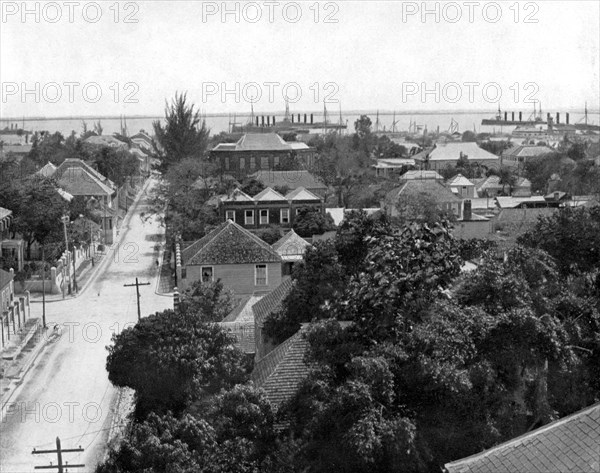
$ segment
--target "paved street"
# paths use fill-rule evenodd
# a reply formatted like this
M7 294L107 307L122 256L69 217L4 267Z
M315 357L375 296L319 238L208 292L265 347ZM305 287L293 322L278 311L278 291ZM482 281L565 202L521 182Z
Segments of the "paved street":
M78 298L48 304L46 309L48 325L59 324L61 335L48 344L5 409L5 416L0 426L2 451L0 462L1 473L33 472L34 466L56 464L56 454L31 455L33 449L50 450L55 448L55 437L60 436L63 448L84 447L84 453L68 453L63 455L63 460L73 464L85 463L86 467L69 471L91 472L103 455L117 392L108 380L105 364L107 352L105 348L110 342L111 335L137 320L136 287L123 287L123 284L135 282L135 278L152 284L140 287L142 316L171 307L173 299L155 294L157 277L155 244L163 242L164 229L153 219L143 222L139 215L147 210L146 199L143 195L133 210L133 215L120 230L119 243L110 250L98 272ZM32 306L32 316L41 316L41 303Z

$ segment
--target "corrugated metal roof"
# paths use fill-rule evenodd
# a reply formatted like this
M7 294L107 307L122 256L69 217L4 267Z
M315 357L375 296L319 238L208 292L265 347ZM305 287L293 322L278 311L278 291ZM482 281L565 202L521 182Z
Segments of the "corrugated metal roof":
M289 200L296 201L303 200L301 201L308 200L321 200L321 198L309 191L302 187L299 187L294 190L290 192L284 197Z
M253 201L286 201L287 199L282 195L271 188L267 187L262 191L258 194L253 197Z
M470 161L495 161L499 160L499 157L481 148L475 142L451 142L444 144L439 144L429 153L429 161L449 161L458 160L461 154L466 155Z

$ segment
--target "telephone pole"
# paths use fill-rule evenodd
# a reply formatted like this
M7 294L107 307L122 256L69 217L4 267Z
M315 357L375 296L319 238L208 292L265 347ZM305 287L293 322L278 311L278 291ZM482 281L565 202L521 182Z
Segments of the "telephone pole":
M139 321L141 320L140 299L139 286L150 285L150 283L149 282L145 283L140 283L138 282L138 278L136 277L135 283L129 284L124 284L124 287L131 287L136 286L137 300L138 322Z
M40 466L35 466L34 469L58 469L58 473L64 473L64 469L73 468L81 468L86 466L83 464L69 464L68 463L63 464L62 453L81 452L85 451L81 447L74 449L61 449L61 443L59 437L56 437L56 450L38 450L34 449L31 453L35 455L36 454L40 454L57 453L57 465L53 465L52 462L48 465Z

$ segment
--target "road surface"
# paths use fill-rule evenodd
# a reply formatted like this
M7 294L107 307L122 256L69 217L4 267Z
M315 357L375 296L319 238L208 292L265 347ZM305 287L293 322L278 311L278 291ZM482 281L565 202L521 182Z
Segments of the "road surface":
M60 331L41 353L19 389L5 408L0 430L1 440L0 473L34 472L34 466L56 464L56 454L31 455L31 450L55 450L55 437L60 436L63 449L81 446L85 451L81 453L65 453L62 460L74 464L86 464L85 468L71 468L70 472L93 472L96 464L103 458L117 392L109 381L105 366L107 352L105 347L110 344L111 336L137 320L136 287L123 287L124 284L135 282L135 278L152 284L140 287L142 316L172 307L172 298L155 294L157 271L155 245L164 240L164 231L155 219L144 222L139 215L149 210L145 193L132 210L133 214L126 226L121 228L118 243L107 254L97 275L92 278L82 294L78 298L46 304L47 323L49 327L57 323ZM32 315L41 317L41 303L32 306Z

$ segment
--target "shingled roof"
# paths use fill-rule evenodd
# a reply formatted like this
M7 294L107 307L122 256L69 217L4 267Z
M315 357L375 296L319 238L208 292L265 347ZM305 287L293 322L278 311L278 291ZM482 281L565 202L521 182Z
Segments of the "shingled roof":
M182 260L184 265L218 264L236 264L281 262L280 256L265 242L250 232L230 220L228 220L211 232L182 251Z
M308 377L310 368L305 362L305 355L309 347L308 341L304 338L304 329L300 329L297 333L277 347L257 363L252 373L251 378L255 385L264 389L268 400L276 409L293 397L300 385Z
M540 473L597 473L600 469L600 402L569 416L563 418L478 454L446 464L445 468L448 473L511 473L515 472Z
M255 324L259 327L263 326L264 322L268 315L280 309L283 301L290 291L293 286L293 280L289 277L285 277L277 288L265 296L259 301L252 306L252 308L254 315Z

